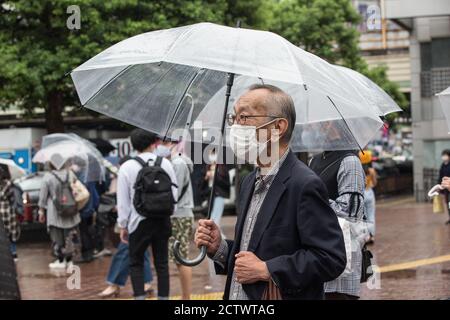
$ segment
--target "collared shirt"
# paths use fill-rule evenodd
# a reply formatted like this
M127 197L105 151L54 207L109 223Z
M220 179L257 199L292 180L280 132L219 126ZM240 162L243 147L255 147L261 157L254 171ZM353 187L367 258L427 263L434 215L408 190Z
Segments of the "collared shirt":
M134 207L133 203L134 193L134 185L138 174L142 167L136 160L128 160L120 166L117 182L117 199L118 221L119 228L126 228L129 234L135 231L138 225L145 217L139 214ZM163 158L161 164L161 168L166 171L174 185L172 185L172 192L174 199L177 199L177 179L172 165L168 159ZM149 152L148 152L137 155L146 162L150 161L150 165L152 165L156 159L156 155Z
M240 251L246 251L248 248L255 224L262 204L274 179L287 156L289 149L283 155L270 169L266 175L262 175L259 167L257 168L255 186L254 190L245 220L240 245ZM242 284L238 283L236 277L235 273L233 270L229 300L249 300L243 289ZM218 250L212 259L217 262L223 265L227 263L226 258L228 255L228 247L224 239L222 241Z
M364 220L364 203L365 175L358 156L349 156L344 158L340 165L337 177L338 191L340 195L335 201L330 200L330 205L338 216L347 220L350 222L351 249L351 255L350 272L345 272L335 280L325 283L325 292L338 292L356 296L360 296L360 283L362 263L362 258L361 249L364 243L365 238L368 234L367 224Z

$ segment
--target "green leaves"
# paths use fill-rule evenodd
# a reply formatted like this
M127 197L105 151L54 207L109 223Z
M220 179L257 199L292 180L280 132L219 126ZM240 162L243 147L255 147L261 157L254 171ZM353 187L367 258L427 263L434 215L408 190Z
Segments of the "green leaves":
M0 1L0 108L8 108L11 104L20 107L32 114L35 108L43 108L50 114L49 103L51 94L58 92L62 94L65 105L78 105L78 99L74 91L70 77L64 75L77 66L113 44L140 33L190 24L203 21L207 21L233 26L239 18L243 27L274 31L294 43L333 63L338 62L367 74L390 93L402 107L407 102L395 85L387 80L386 73L379 70L368 71L367 65L361 57L358 47L358 33L354 27L360 18L349 0L173 0L149 0L145 1L131 0L17 0L19 1ZM68 17L67 6L78 5L81 12L81 30L69 30L66 24Z

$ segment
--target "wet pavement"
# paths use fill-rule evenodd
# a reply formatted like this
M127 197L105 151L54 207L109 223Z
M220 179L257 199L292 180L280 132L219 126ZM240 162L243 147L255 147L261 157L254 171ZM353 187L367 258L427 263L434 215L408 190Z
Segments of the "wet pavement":
M431 204L417 203L410 197L402 197L377 202L377 231L375 244L370 246L370 250L375 254L376 266L380 267L380 281L372 281L362 289L362 299L448 299L450 295L450 226L443 225L448 218L443 214L432 214ZM63 273L51 273L48 268L48 263L52 261L49 243L21 243L18 248L19 260L17 264L21 292L24 299L97 299L97 294L106 287L105 279L111 257L103 257L87 264L80 264L80 288L76 287L78 283L74 275ZM205 260L202 264L193 269L193 299L220 299L225 280L223 276L214 275L209 262ZM176 299L181 292L175 265L171 264L170 268L171 280L171 296ZM227 237L232 238L234 228L235 216L226 216L223 220L223 229ZM121 291L120 298L127 299L131 298L131 286L129 281ZM193 249L190 255L195 256L198 251Z

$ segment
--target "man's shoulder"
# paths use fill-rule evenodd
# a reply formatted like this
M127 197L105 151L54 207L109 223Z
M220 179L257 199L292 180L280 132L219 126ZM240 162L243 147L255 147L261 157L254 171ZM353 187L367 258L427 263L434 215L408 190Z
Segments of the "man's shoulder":
M119 175L122 171L122 173L128 170L133 167L137 167L135 166L139 165L137 161L134 158L130 158L120 165L119 171Z
M294 178L294 180L304 183L308 183L309 181L314 180L320 179L316 173L303 162L301 160L297 159L292 167L291 171L291 179Z

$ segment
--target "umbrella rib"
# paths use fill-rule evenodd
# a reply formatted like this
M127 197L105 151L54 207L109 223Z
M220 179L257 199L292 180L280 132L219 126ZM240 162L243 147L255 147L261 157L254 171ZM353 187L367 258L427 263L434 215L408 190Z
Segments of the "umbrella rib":
M86 101L83 105L86 105L92 101L99 93L111 83L115 80L126 71L134 65L129 65L119 72L102 86L97 92Z
M347 122L338 108L334 102L331 98L331 97L327 95L327 97L335 108L337 112L338 112L344 123L348 129L351 135L361 151L363 152L363 150L361 146L359 144L354 135Z
M199 68L191 78L188 83L188 84L182 94L171 119L164 135L163 138L164 140L167 136L168 132L170 129L172 125L176 115L186 95L186 94L191 87L193 83L197 77L200 73L200 72L204 70L202 67L200 70Z

